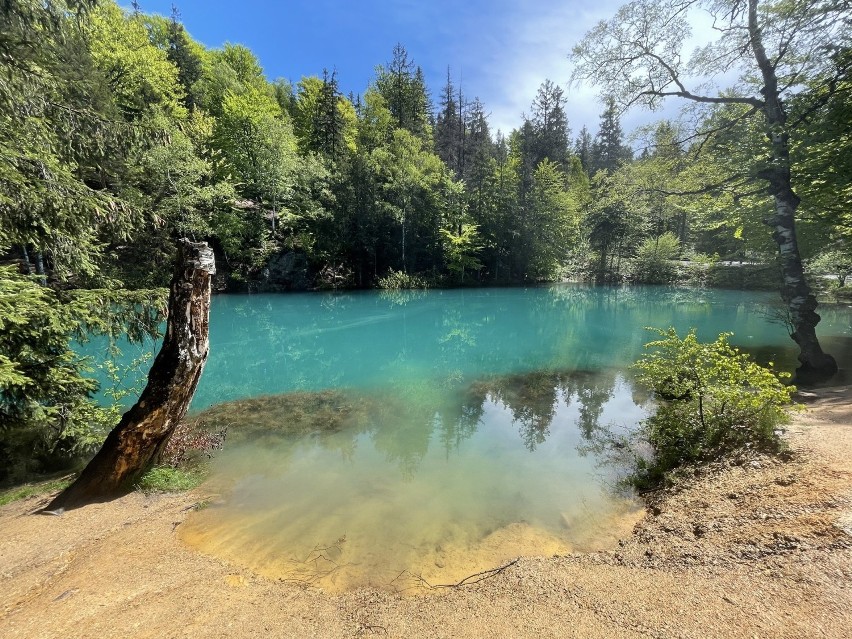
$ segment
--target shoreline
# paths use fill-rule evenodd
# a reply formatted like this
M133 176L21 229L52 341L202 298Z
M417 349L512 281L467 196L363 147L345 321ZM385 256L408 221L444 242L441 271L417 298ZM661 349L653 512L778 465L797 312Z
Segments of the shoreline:
M788 432L789 460L754 455L740 465L716 464L698 469L685 485L646 498L647 512L614 551L522 559L469 586L402 595L365 587L339 594L277 581L192 550L179 541L178 529L192 508L206 497L204 486L188 493L147 496L139 493L72 511L60 518L30 516L49 496L32 497L0 508L0 635L7 637L308 637L416 636L445 637L852 637L852 431L852 387L833 387L807 393L808 412L795 416Z

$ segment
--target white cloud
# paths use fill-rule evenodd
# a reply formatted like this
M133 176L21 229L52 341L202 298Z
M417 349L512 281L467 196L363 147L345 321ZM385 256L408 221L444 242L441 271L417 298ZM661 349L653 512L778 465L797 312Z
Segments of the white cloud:
M600 106L595 99L595 89L588 87L568 87L571 67L568 57L572 47L598 21L612 14L619 5L612 0L595 3L585 0L578 3L551 2L525 3L493 16L483 28L483 35L464 44L464 56L471 59L474 72L469 74L471 89L479 95L490 112L492 129L500 129L506 134L521 123L521 114L529 111L529 107L540 85L548 78L564 89L569 100L567 110L570 124L575 134L585 123L592 131L596 127Z
M527 112L538 88L548 78L566 89L568 121L575 136L584 124L594 134L602 107L597 97L598 89L590 85L568 86L571 73L570 50L599 21L612 17L624 2L620 0L584 0L570 3L548 0L541 2L505 5L486 18L480 18L480 29L458 44L450 55L463 61L468 92L479 95L491 113L490 121L493 130L501 129L505 134L520 125L522 113ZM652 113L636 107L622 117L622 129L629 132L637 127L659 119L676 117L680 107L679 100L671 100L659 111ZM692 18L693 36L684 47L686 54L712 37L711 22L707 14L697 14Z

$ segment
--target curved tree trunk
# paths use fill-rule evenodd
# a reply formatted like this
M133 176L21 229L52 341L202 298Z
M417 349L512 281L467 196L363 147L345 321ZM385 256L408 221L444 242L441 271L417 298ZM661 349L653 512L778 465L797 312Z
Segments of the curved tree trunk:
M208 335L211 277L215 272L213 252L206 243L193 243L185 239L180 241L176 264L169 295L167 329L163 344L149 372L147 384L136 404L124 414L118 425L111 431L99 452L86 467L76 481L51 502L45 510L55 512L114 497L125 490L153 463L157 461L174 429L185 415L198 383L209 351Z
M829 378L837 372L837 364L833 357L823 352L818 340L815 329L821 318L816 312L817 302L805 277L795 229L795 214L800 200L791 187L790 149L786 110L780 98L777 74L766 53L758 20L758 0L748 0L748 24L751 47L764 82L762 92L764 97L763 110L765 118L766 134L771 146L771 165L759 175L769 182L769 192L774 197L775 213L765 221L773 232L773 238L778 245L783 278L781 296L787 306L792 331L791 336L800 348L799 360L801 365L797 372L797 379L808 381Z

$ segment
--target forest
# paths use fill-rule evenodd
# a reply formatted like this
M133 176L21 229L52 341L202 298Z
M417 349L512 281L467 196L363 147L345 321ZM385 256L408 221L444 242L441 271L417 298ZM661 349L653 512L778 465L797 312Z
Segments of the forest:
M216 257L215 291L238 292L513 285L565 280L782 289L792 333L806 352L815 324L811 288L828 288L841 297L852 270L852 50L849 46L850 13L845 2L772 2L728 18L761 34L764 59L741 45L742 32L731 25L717 45L695 53L695 68L706 75L737 68L744 58L758 56L758 64L709 97L687 88L688 72L678 55L662 59L678 39L680 3L632 3L646 12L644 22L623 15L602 23L573 48L574 82L596 82L603 93L598 128L573 130L566 106L566 77L543 82L513 131L493 131L487 106L454 85L450 59L444 86L428 87L418 64L400 43L378 64L373 81L359 94L342 95L333 59L326 70L307 69L299 82L267 78L256 55L238 43L209 49L191 37L176 11L168 18L106 0L9 0L0 4L0 362L1 463L11 464L25 448L47 460L90 448L116 415L90 401L94 386L68 343L98 334L135 339L158 332L178 238L210 242ZM641 104L654 109L663 98L681 99L690 108L683 117L624 132L619 121L626 108ZM823 366L821 350L802 364Z

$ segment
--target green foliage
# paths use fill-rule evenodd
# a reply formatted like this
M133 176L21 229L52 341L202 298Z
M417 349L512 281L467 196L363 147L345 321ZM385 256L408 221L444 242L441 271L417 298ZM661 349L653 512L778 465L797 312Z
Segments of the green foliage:
M787 422L793 386L785 386L781 380L785 377L759 365L728 343L729 334L722 333L714 343L700 343L693 328L683 339L671 328L667 330L653 329L663 338L646 344L650 352L635 363L638 381L653 391L658 403L655 413L641 424L639 436L653 448L652 458L639 458L633 481L638 487L650 487L663 481L668 473L683 465L717 459L742 452L748 448L775 449L780 445L775 429Z
M136 287L165 286L169 281L173 259L175 237L209 238L226 236L221 219L229 219L236 193L233 183L216 175L214 163L207 152L212 137L213 119L197 110L178 125L159 113L148 121L162 132L162 136L135 150L127 160L127 185L123 192L124 198L145 214L145 224L135 235L135 241L116 249L119 268L115 272L127 286Z
M92 59L96 67L108 78L113 101L124 114L131 117L137 116L147 109L156 107L172 117L182 118L187 114L182 102L184 97L178 78L178 69L169 58L168 53L151 43L146 25L141 16L126 13L114 3L104 2L94 11L86 25Z
M422 70L409 59L407 51L400 43L394 47L392 61L377 68L375 84L376 91L383 97L397 127L407 131L421 139L431 135L429 124L429 102Z
M677 237L670 231L656 238L652 237L646 238L639 247L633 265L633 277L636 282L651 284L668 284L673 282L677 275L677 268L674 261L680 253L680 243Z
M101 426L97 408L87 400L96 389L95 382L80 375L85 364L69 347L69 336L78 326L66 306L58 304L54 294L34 281L14 276L14 270L6 268L0 281L0 417L0 466L2 475L21 476L31 469L19 467L23 460L32 459L48 464L56 452L70 454L86 449L98 439L97 426Z
M447 262L447 267L463 284L466 272L477 271L482 267L482 263L477 259L476 255L480 248L479 244L478 227L472 224L462 224L457 234L453 229L441 228L440 232L445 242L445 258Z
M135 486L143 492L179 492L194 489L204 480L203 474L197 470L191 471L165 466L154 466L144 473Z
M87 22L89 2L43 3L24 0L5 3L0 8L0 99L0 199L0 250L5 251L13 247L29 247L38 270L48 262L59 279L90 277L98 272L103 252L103 238L125 238L134 218L132 210L103 187L132 136L123 131L103 73L96 67L78 24Z
M82 291L61 297L34 279L20 276L13 268L0 268L0 480L23 477L32 472L40 472L59 467L69 459L92 450L114 424L116 411L98 406L91 398L97 387L96 381L83 375L91 370L91 363L77 355L71 347L71 340L98 334L114 338L125 333L135 340L155 334L162 317L162 294L151 292L120 293L109 291Z
M600 117L600 124L599 131L589 151L590 157L591 173L602 170L613 172L623 163L632 159L632 151L628 146L624 145L623 134L620 124L619 113L614 99L610 96L606 101L606 107Z
M852 102L852 50L848 45L839 49L831 58L831 64L819 75L810 79L808 89L795 97L792 106L792 114L803 123L801 134L793 141L791 155L799 170L793 175L795 190L802 198L803 213L820 224L819 242L823 241L827 231L848 239L852 233L852 127L849 116Z
M846 285L847 280L852 276L852 251L850 251L842 244L829 248L818 254L809 264L809 270L816 274L833 277L837 287L841 288Z
M565 189L565 176L556 164L545 158L539 163L534 172L530 191L527 197L527 214L521 226L521 245L518 252L523 261L522 270L532 279L544 280L553 279L560 266L565 260L569 245L577 242L579 238L579 213L577 203Z
M377 284L379 288L389 290L420 289L424 289L429 288L429 283L427 279L421 276L402 272L391 269L388 274L378 280Z
M226 92L223 100L221 117L216 119L213 138L216 148L222 152L222 172L240 183L240 191L246 197L279 206L288 198L293 185L296 160L296 142L288 119L283 115L274 99L258 89L250 88L241 93Z

